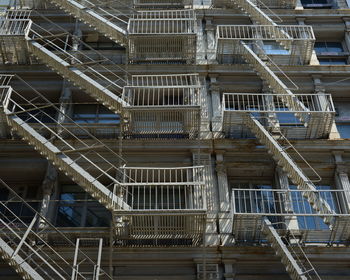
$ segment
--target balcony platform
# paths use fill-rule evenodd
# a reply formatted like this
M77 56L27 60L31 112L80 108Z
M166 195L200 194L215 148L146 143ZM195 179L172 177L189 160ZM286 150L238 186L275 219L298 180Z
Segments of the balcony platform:
M144 11L135 14L129 21L128 28L129 47L128 48L129 61L132 63L168 62L173 62L194 63L196 56L197 27L196 18L194 10L187 9L185 10Z
M127 122L124 128L124 135L128 138L132 139L153 138L170 138L193 139L199 137L201 114L201 87L198 74L185 74L181 75L146 75L132 76L130 85L124 87L123 95L123 99L127 105L125 108L125 118Z
M332 245L341 244L349 244L350 240L350 215L347 209L345 192L338 190L319 191L320 197L329 203L330 207L336 212L333 216L333 227L331 231L326 224L324 224L321 216L313 211L312 207L303 196L303 191L295 190L261 189L234 189L232 193L232 232L237 243L238 242L259 243L266 242L266 237L262 234L263 220L265 216L274 224L277 231L282 235L288 235L289 230L302 243L320 243Z
M31 27L31 22L29 19L30 11L22 11L8 11L5 18L1 21L0 26L0 60L4 64L25 64L30 62L28 49L27 49L25 37L28 33Z
M224 134L229 138L238 138L242 137L249 138L254 138L253 134L242 124L245 114L252 114L257 118L261 118L269 128L277 127L285 137L291 139L304 139L327 138L331 130L335 115L335 111L331 96L328 94L297 94L293 96L289 96L281 94L264 94L242 93L224 93L222 106L223 112L223 121L222 125ZM295 102L301 102L305 107L305 111L297 111L292 109ZM299 114L304 116L305 122L301 123L298 118Z
M120 222L120 227L116 226L116 238L122 242L131 246L141 245L143 239L146 245L153 240L157 240L164 243L164 240L177 240L176 242L184 242L194 246L201 240L205 230L206 220L206 192L204 180L205 167L196 167L162 168L151 168L129 167L122 168L124 172L123 184L116 189L116 193L132 208L128 211L122 210L115 210L114 215Z
M218 25L216 34L217 46L217 58L220 63L243 63L241 56L247 51L241 46L241 41L249 45L256 54L262 57L268 55L275 63L283 65L300 65L309 64L313 49L315 38L312 27L304 25L281 25L277 26L278 33L275 26L263 25Z

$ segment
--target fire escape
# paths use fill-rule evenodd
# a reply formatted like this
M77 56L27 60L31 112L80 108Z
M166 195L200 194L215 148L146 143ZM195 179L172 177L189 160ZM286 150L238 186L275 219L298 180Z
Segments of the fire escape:
M291 156L299 155L304 160L288 139L311 139L328 137L335 114L331 96L326 94L294 94L284 81L287 80L288 84L294 84L278 65L301 65L309 63L311 56L315 39L312 28L304 25L277 25L265 12L277 16L269 9L276 5L287 5L295 1L283 1L244 0L240 1L225 1L225 5L239 10L248 15L253 23L252 25L217 25L217 60L222 63L246 63L253 69L266 85L266 93L253 94L247 93L224 93L222 104L222 131L228 137L250 137L252 133L266 148L280 168L287 174L289 179L297 188L295 192L301 196L310 207L309 211L297 213L298 208L291 199L291 194L287 191L278 197L281 192L263 193L263 190L233 190L231 209L232 213L233 233L236 240L255 240L259 239L255 234L262 232L280 258L291 278L302 280L320 278L291 230L283 220L293 215L306 215L310 213L322 217L324 222L331 230L338 227L337 222L341 220L341 213L335 213L336 208L319 192L311 179L307 177L302 169ZM288 114L294 118L292 127L282 122ZM344 193L339 193L341 204L344 210L345 197ZM269 51L268 45L273 45L277 51L273 52ZM223 5L222 1L217 1L217 5ZM341 238L348 239L348 233ZM243 211L242 202L247 207ZM287 206L288 211L281 211ZM282 73L283 81L280 77Z
M101 140L77 123L45 96L26 83L26 87L31 93L22 94L10 86L11 77L2 76L2 101L5 118L13 131L110 211L117 245L134 246L165 245L173 241L186 246L198 246L202 244L206 223L206 195L205 168L201 166L190 166L169 168L147 167L127 167L124 159ZM200 137L202 91L198 74L150 75L130 75L124 68L91 47L87 52L76 46L85 45L82 40L39 14L40 24L30 20L30 11L9 10L0 27L2 51L1 57L5 63L23 63L29 53L119 116L122 121L120 137L128 139L160 139L179 138L196 139ZM99 1L55 1L59 6L121 45L126 46L130 63L169 61L188 63L195 60L196 25L194 10L184 9L186 5L176 2L176 10L154 11L154 2L136 1L135 6L142 5L150 10L139 12L121 7L121 12ZM172 6L173 0L156 3L165 7ZM55 114L45 113L46 108L54 110ZM7 261L20 263L20 259L12 258ZM42 118L50 118L50 126Z
M9 200L0 202L0 250L1 258L5 261L24 279L36 280L53 279L112 279L101 267L101 261L103 240L99 238L79 238L73 241L68 235L64 234L60 231L8 186L4 181L0 180L0 184L3 190L7 191L12 195ZM74 258L73 263L68 259L66 254L57 251L48 236L55 236L55 241L64 243L67 249L72 251ZM92 256L84 246L85 242L94 243L98 249L96 256ZM28 217L32 217L28 225L26 218L18 217L15 206L21 205L23 211L26 211Z

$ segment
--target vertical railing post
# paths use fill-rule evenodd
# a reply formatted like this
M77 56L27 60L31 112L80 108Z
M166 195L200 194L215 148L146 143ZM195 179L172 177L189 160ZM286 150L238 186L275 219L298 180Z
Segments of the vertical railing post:
M78 261L79 247L80 243L80 239L78 237L76 241L76 242L74 258L73 263L73 267L71 280L76 280L78 275L78 264L77 266Z
M18 253L25 242L25 241L29 234L32 230L33 227L37 220L38 216L36 213L30 224L26 230L21 240L16 249L11 256L11 258L14 258Z

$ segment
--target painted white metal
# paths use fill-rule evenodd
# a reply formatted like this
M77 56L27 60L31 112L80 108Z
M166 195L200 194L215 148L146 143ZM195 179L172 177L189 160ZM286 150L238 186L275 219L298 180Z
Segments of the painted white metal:
M8 245L8 242L5 242L1 237L0 240L0 253L1 257L4 261L8 262L10 266L14 268L19 275L24 279L39 280L44 280L44 278L39 275L23 258L18 255L12 258L11 255L12 255L14 250Z
M121 98L122 90L127 81L115 73L121 73L126 74L122 68L98 52L91 49L89 53L74 49L73 43L67 43L67 37L83 45L86 44L76 37L44 17L42 19L48 23L52 23L52 28L56 29L56 32L52 32L48 29L36 24L33 24L31 20L27 19L19 20L20 24L17 24L18 20L5 19L0 32L11 37L16 37L26 39L28 50L39 59L44 61L48 66L52 68L64 77L70 80L81 87L89 94L115 112L119 113L125 104ZM57 35L57 30L62 32ZM68 49L73 50L75 51L68 51ZM22 43L21 48L24 48Z
M122 239L149 238L159 238L163 239L180 238L201 239L205 228L206 212L207 208L206 201L206 194L205 169L202 165L192 167L165 168L131 167L123 167L124 175L122 188L115 190L131 208L130 212L122 209L115 211L116 215L121 216L125 224L125 228L117 231L117 235Z
M124 112L124 118L129 121L124 127L124 135L132 137L140 137L145 136L149 139L152 135L157 138L162 137L196 138L199 137L201 116L201 86L198 74L183 74L181 75L148 75L132 76L130 85L124 87L123 94L123 99L127 105Z
M305 190L303 194L315 211L321 215L319 216L326 215L323 218L325 223L331 227L332 226L333 217L335 213L328 203L319 194L315 186L312 181L308 178L298 166L284 148L279 145L279 144L274 138L254 116L247 114L244 120L246 124L256 136L262 144L264 144L273 157L276 162L288 175L293 184L295 184L299 190Z
M267 25L271 26L274 30L274 34L276 34L277 38L283 38L285 39L280 41L276 40L287 49L291 48L290 47L290 42L285 40L291 39L290 35L287 33L279 26L262 10L256 5L256 1L252 0L235 0L230 2L234 5L234 7L238 8L243 12L249 15L250 18L257 24L263 25ZM269 8L266 5L265 8ZM269 11L273 13L271 10Z
M18 11L7 11L5 17L0 19L0 56L3 63L6 64L10 63L13 64L20 63L24 63L28 62L28 52L25 45L23 38L29 31L31 27L31 22L29 19L30 11Z
M126 226L120 227L120 218L113 219L117 227L116 234L124 236L127 231L130 238L168 238L173 237L199 240L202 236L205 225L206 215L206 195L204 167L154 168L146 168L118 167L114 162L124 161L117 154L63 113L38 92L34 90L35 103L9 88L4 101L4 108L8 122L24 140L37 149L67 175L81 186L108 209L112 211L115 217L121 217ZM67 127L56 121L54 116L59 114L63 114L71 126ZM82 139L74 133L78 130L83 131L86 136ZM50 119L50 123L55 123L54 127L48 127L42 119ZM45 113L44 108L54 109L57 113L52 114ZM158 77L146 77L153 80ZM174 77L168 76L170 82Z
M286 269L289 275L292 280L308 280L313 279L322 280L309 260L307 256L303 250L300 244L297 243L293 245L289 242L288 238L283 238L283 240L276 230L271 222L265 216L264 221L263 232L266 236L272 247L280 258ZM287 247L286 242L288 245Z
M291 123L286 126L280 126L279 128L284 134L287 133L287 138L291 137L300 139L319 138L328 137L335 117L335 111L331 95L327 94L297 94L293 95L273 94L232 93L224 93L222 103L222 130L227 136L231 135L235 129L239 130L246 113L253 113L262 117L269 113L274 113L280 116L284 114L292 114L297 115L303 114L306 112L293 110L292 108L301 109L295 102L301 102L308 110L308 118L304 121L305 126L299 126L301 125L295 117L295 123ZM303 135L298 136L296 131L304 131Z
M296 114L300 120L304 122L308 120L309 114L309 109L305 107L305 105L295 97L295 96L291 91L278 77L267 65L267 64L258 57L251 49L246 43L240 42L246 51L243 55L246 60L269 86L273 93L286 95L290 100L293 100L293 102L286 102L286 106L292 110L298 112L306 112L304 113Z
M320 217L320 213L316 213L310 204L305 203L304 193L312 191L301 190L271 189L232 189L232 214L240 216L271 216L275 217L298 216ZM318 190L317 192L321 199L328 202L330 208L334 210L334 214L321 214L333 217L349 217L350 215L345 207L346 203L346 192L342 190Z
M127 34L127 27L129 16L127 11L122 11L127 7L123 7L121 3L117 1L110 1L108 2L100 0L52 0L52 2L70 14L89 25L94 27L100 32L114 41L124 46L128 45Z
M290 9L295 8L297 1L298 0L251 0L251 2L261 9L271 8L274 9ZM234 7L234 0L213 0L213 5L216 6L220 7L221 6Z
M135 8L150 9L166 9L183 8L193 5L193 0L157 0L159 1L151 0L133 0L134 6Z
M114 176L120 172L119 167L103 155L114 156L114 160L123 160L112 150L95 137L85 131L85 135L89 138L83 139L74 135L74 131L65 127L56 120L54 116L44 112L41 107L35 104L20 94L8 87L8 92L3 104L8 123L26 141L40 151L41 154L51 161L81 186L109 210L114 210L117 206L127 210L131 208L112 192L113 184L120 184ZM50 107L64 116L81 131L85 130L77 124L52 104L38 92L33 89L33 93L36 97L35 101L41 104L46 104L43 108ZM38 112L42 112L43 116L51 119L50 123L56 123L56 129L50 128L42 121ZM70 139L76 139L76 146L72 146ZM36 122L35 130L30 124ZM32 115L31 112L37 112ZM25 114L29 112L29 116Z
M185 10L143 11L133 15L128 24L129 44L128 54L130 62L159 61L184 61L189 63L194 61L196 56L197 27L196 16L194 10L187 9Z
M123 87L126 83L125 79L115 73L121 72L124 73L124 70L97 51L91 50L88 54L78 50L72 51L67 51L67 49L74 49L72 45L66 43L66 37L74 38L74 40L84 44L84 43L73 35L58 27L62 32L61 36L41 27L40 25L33 24L31 31L26 38L29 51L39 59L43 61L61 75L78 85L97 100L105 105L111 110L118 113L125 104L121 97Z
M55 247L51 245L47 238L48 234L53 233L67 244L67 248L74 249L74 243L67 237L59 231L48 221L29 205L19 196L4 182L0 180L1 185L7 189L11 194L11 199L7 201L0 201L1 210L0 215L0 256L24 279L36 280L53 279L70 280L74 266L69 261L64 254L58 252ZM21 203L22 207L26 211L27 215L31 215L34 217L31 223L29 224L16 215L10 203ZM93 267L97 265L82 250L78 248L78 253L83 257L80 264L88 267ZM41 228L34 226L39 219L45 221L45 227ZM79 272L76 272L77 279L92 279ZM105 279L112 279L102 271L106 277Z
M246 51L242 46L241 41L243 41L250 46L253 51L258 55L265 58L267 55L271 57L280 64L288 64L292 65L299 64L309 64L312 54L315 38L312 27L304 25L283 25L278 27L287 34L288 34L289 38L280 37L278 33L275 33L275 29L271 26L261 25L218 25L216 37L217 43L217 59L221 62L225 62L225 57L230 57L230 56L238 61L239 56L246 53ZM273 52L266 54L266 50L264 49L264 45L275 41L283 45L286 49L281 47L280 51Z
M77 238L76 242L75 249L73 264L73 268L71 280L76 280L80 279L80 275L84 275L86 278L94 280L99 280L101 273L101 261L103 245L103 238ZM93 266L84 267L80 264L84 261L85 256L80 256L81 252L80 248L82 245L82 243L89 243L94 249L97 248L97 252L96 261Z

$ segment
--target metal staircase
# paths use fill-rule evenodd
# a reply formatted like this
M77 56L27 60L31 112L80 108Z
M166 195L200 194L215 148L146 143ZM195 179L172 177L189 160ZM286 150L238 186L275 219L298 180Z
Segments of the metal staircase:
M109 210L122 209L127 210L131 208L113 192L113 188L120 184L116 178L120 171L113 161L118 160L124 162L121 157L95 137L85 130L62 112L46 98L38 92L32 89L31 95L35 95L33 99L29 99L15 91L9 86L3 102L4 111L9 125L19 135L68 176L82 187ZM71 124L68 128L63 124L58 122L54 117L60 113ZM84 140L75 134L77 130L84 131L86 136ZM55 127L49 126L42 120L43 118L50 119L50 123L54 123ZM49 108L57 112L51 115L43 110ZM105 155L109 155L108 159Z
M89 279L98 280L102 275L104 279L112 279L100 267L99 262L95 263L83 250L75 247L74 243L21 198L4 182L0 180L1 186L6 188L12 196L8 201L0 201L0 254L2 259L6 262L20 275L22 279L31 280L57 279L61 280L80 279ZM65 242L73 255L81 255L79 266L74 265L67 256L66 254L59 253L47 238L52 232L57 238ZM33 216L30 223L25 222L22 218L17 216L13 206L20 204L27 214ZM82 273L81 268L85 267L90 274ZM39 220L45 223L45 226L41 228L38 224Z
M121 98L123 86L127 83L121 76L126 74L123 69L108 58L90 48L88 53L79 50L74 46L78 44L87 46L77 37L60 28L61 33L58 34L33 23L32 28L26 38L29 51L40 60L65 78L71 81L82 89L98 101L116 113L120 113L122 108L126 104ZM70 39L75 43L66 43ZM54 28L58 27L54 24Z
M117 1L108 1L108 2L100 0L52 0L53 3L70 14L87 24L93 27L101 33L123 46L128 45L127 32L127 28L130 11L132 9L127 8Z
M262 61L256 53L245 43L241 40L241 44L245 51L243 54L246 62L250 64L263 80L266 82L273 93L282 95L282 99L286 106L292 110L300 112L306 112L304 113L298 113L297 115L302 122L307 122L309 117L308 110L302 102L296 98L296 97L288 88L278 77L267 65L264 61Z
M291 38L288 33L285 32L282 28L282 27L277 25L270 17L266 15L266 13L259 8L253 1L249 0L233 0L235 1L231 1L233 5L240 9L241 10L245 13L248 14L251 19L256 23L262 25L269 25L273 27L274 31L274 32L278 38L291 39ZM288 49L290 45L285 43L285 41L280 41L281 45Z
M294 9L296 5L297 1L298 0L250 0L251 2L261 9L265 10L268 9L271 11L270 9ZM232 0L212 0L213 5L217 7L230 7L234 4Z
M323 198L321 198L315 186L312 181L308 178L298 166L287 152L285 148L282 147L257 119L253 115L247 114L244 121L248 128L254 133L261 143L265 145L269 152L273 157L276 162L288 175L291 181L296 185L299 190L304 190L303 195L308 201L315 211L321 215L323 214L328 215L323 218L325 223L331 227L332 226L333 218L331 215L335 214L333 209L329 205Z
M265 217L263 224L263 232L266 236L272 247L280 258L286 269L289 275L292 280L308 280L315 279L319 280L321 279L317 272L309 260L307 256L300 245L297 240L294 236L287 236L281 237L267 217ZM292 242L288 239L290 238Z

